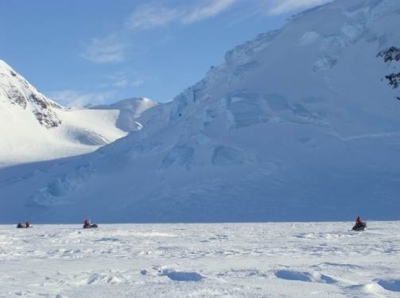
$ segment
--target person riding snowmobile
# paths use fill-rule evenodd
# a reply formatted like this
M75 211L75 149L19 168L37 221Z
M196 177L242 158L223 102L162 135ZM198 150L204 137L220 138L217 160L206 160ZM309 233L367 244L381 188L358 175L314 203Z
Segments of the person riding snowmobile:
M84 222L83 228L90 228L91 224L90 223L90 219L85 219Z
M359 215L356 219L355 225L353 226L352 230L357 231L361 231L365 229L366 227L366 222L362 220L360 216Z
M98 225L96 224L91 224L91 223L90 219L85 219L83 226L83 228L98 228Z

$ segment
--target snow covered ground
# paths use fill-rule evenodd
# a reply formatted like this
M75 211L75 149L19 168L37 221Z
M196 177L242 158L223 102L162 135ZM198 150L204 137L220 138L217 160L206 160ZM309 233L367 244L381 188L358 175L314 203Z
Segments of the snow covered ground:
M350 231L353 222L310 223L203 224L123 225L100 225L99 229L83 230L80 225L36 225L31 229L18 229L9 225L0 225L0 297L97 297L281 297L400 297L400 239L399 234L400 222L368 222L368 229L363 232Z

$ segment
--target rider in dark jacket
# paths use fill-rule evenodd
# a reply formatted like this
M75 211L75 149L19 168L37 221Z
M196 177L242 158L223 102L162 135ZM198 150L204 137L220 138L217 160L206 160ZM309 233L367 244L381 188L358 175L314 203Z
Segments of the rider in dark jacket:
M85 218L83 227L86 228L90 227L91 223L90 225L90 219L86 219Z
M366 223L362 220L360 216L359 215L356 219L355 226L354 224L353 230L360 231L360 230L364 230L366 227Z

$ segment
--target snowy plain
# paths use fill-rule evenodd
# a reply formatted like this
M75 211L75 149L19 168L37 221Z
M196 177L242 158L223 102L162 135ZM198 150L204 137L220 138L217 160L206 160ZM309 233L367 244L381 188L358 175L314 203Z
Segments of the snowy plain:
M400 222L371 222L365 232L351 232L352 222L287 223L215 224L104 224L100 224L98 229L82 229L80 225L36 225L30 229L18 229L9 225L0 225L0 297L71 297L282 297L400 297L400 238L399 234Z

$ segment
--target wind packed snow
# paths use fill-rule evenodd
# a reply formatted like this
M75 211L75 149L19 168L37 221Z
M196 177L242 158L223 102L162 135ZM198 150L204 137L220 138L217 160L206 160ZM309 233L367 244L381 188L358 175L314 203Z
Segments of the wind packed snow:
M0 279L0 297L51 297L64 298L97 297L246 297L290 298L319 297L400 297L399 253L400 245L398 234L400 222L368 222L369 228L363 232L349 231L353 222L310 223L211 224L117 225L100 225L98 229L84 230L78 225L36 225L29 229L17 229L13 226L0 225L0 260L2 272Z

